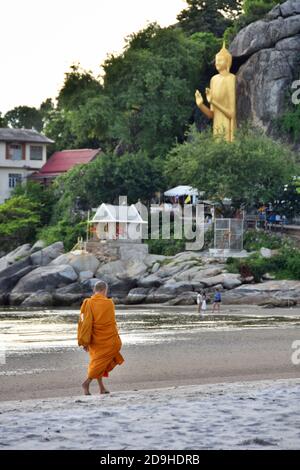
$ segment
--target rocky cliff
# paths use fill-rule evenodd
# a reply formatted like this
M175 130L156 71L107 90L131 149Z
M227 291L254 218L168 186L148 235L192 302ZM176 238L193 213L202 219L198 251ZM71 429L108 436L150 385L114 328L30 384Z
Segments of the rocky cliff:
M230 46L230 50L233 56L235 69L237 69L238 116L239 122L243 120L249 120L255 125L271 133L274 120L281 116L286 108L287 101L291 95L293 82L300 79L300 0L289 0L277 6L268 13L265 18L249 25L238 33Z

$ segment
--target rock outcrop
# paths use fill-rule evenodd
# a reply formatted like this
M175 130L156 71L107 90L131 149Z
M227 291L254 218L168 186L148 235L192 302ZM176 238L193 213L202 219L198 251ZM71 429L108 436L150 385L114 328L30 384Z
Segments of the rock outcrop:
M300 2L296 0L289 0L283 4L276 6L264 19L250 24L239 32L231 44L230 49L236 66L240 65L237 75L237 91L238 101L237 105L238 121L249 120L255 125L271 133L275 120L282 115L286 108L286 101L290 90L292 94L292 83L300 78Z
M77 274L71 266L66 265L58 266L46 266L37 268L30 272L20 279L12 291L10 296L11 300L13 299L14 304L18 303L17 299L20 294L21 303L29 296L39 291L53 292L54 290L72 283L77 280Z
M170 305L195 305L198 292L205 291L209 302L213 297L214 292L217 287L222 293L224 303L233 304L255 304L268 306L290 306L300 302L300 281L274 281L270 273L264 273L262 284L253 284L253 278L243 278L238 274L229 273L224 260L197 252L184 252L173 256L149 255L146 245L135 250L130 246L127 251L125 245L119 250L122 255L118 260L105 263L92 254L84 251L77 251L63 254L63 244L57 243L46 247L39 243L33 247L23 246L8 255L5 259L5 267L0 272L0 304L13 305L25 307L70 306L79 306L84 299L92 295L94 286L101 278L109 284L109 292L115 302L132 305L145 303L150 304L166 303ZM273 251L262 249L261 256L273 256ZM19 260L12 263L12 259Z
M64 253L64 246L62 242L57 242L55 243L35 252L31 255L31 260L33 265L40 266L46 266L49 264L59 256Z
M285 280L281 281L267 281L260 284L243 285L233 290L224 293L223 298L224 303L229 304L250 304L255 305L278 306L290 306L300 302L300 281L288 281Z

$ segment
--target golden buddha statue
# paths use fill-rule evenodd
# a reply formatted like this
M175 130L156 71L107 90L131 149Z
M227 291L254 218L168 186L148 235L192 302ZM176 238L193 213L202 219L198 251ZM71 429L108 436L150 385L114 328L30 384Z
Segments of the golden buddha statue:
M223 47L217 55L215 63L218 74L212 77L210 85L210 88L206 88L206 96L207 100L210 105L210 109L205 105L201 93L197 90L195 94L196 102L198 107L209 119L213 119L213 134L216 136L224 136L225 140L232 142L234 139L234 134L236 127L236 78L234 74L230 73L232 62L232 56L223 43Z

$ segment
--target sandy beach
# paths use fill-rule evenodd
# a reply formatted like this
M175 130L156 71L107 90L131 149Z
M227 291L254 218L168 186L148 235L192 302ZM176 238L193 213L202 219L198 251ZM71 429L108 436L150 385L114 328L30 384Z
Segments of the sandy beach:
M117 319L123 343L122 353L126 360L125 364L115 369L107 382L111 395L100 396L95 384L91 387L92 397L82 396L81 384L85 376L88 359L87 354L76 346L77 310L34 310L2 309L0 316L0 339L4 353L0 370L0 449L122 449L127 450L146 449L300 449L300 412L299 408L300 366L292 362L293 343L300 339L300 308L268 309L246 306L225 306L220 315L208 314L201 320L192 308L172 308L164 306L131 308L117 307Z
M116 392L109 396L95 397L80 397L60 399L32 400L21 402L7 402L0 405L1 420L0 431L0 449L57 449L132 450L137 449L150 450L253 449L300 449L300 419L299 398L300 380L294 380L264 381L258 382L194 386L134 392Z

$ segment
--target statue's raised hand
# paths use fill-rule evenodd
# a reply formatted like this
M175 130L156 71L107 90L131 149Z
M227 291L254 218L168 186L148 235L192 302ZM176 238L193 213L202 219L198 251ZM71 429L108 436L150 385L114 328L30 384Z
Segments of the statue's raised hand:
M206 88L206 96L208 103L211 103L212 98L211 93L211 92L210 88Z
M200 92L199 91L198 89L195 93L195 97L197 106L200 107L203 103L203 98Z

